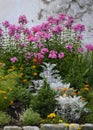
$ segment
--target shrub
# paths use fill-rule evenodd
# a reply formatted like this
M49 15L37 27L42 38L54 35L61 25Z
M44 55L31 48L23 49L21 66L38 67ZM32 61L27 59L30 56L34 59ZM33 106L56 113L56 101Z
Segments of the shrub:
M45 118L49 113L53 112L56 106L56 102L54 98L56 94L56 92L51 89L49 84L45 81L44 82L43 86L41 86L40 90L39 90L37 95L33 97L33 99L31 103L31 105L32 109L38 112L41 116L41 117Z
M41 120L41 119L40 115L36 112L35 112L30 108L25 111L23 113L20 117L21 122L22 120L23 125L39 125Z
M11 119L9 115L7 113L0 111L0 125L5 125L9 123Z

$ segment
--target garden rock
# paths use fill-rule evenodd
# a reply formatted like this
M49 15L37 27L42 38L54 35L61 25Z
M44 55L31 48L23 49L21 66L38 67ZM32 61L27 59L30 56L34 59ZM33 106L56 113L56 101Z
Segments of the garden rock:
M21 129L25 130L39 130L39 128L35 126L26 126Z
M17 126L6 126L5 125L4 130L22 130L22 128Z
M64 123L60 124L56 124L58 125L54 124L45 124L41 126L41 130L66 130L66 125L65 127Z
M77 124L73 123L75 124L70 124L69 129L70 130L78 130L79 128L79 124Z
M93 124L86 124L82 126L82 130L93 130Z

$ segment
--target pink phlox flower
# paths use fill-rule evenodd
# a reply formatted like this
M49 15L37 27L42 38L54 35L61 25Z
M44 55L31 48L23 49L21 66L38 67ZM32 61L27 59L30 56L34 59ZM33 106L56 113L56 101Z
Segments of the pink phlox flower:
M26 43L24 42L22 43L21 44L22 47L26 47Z
M18 41L20 38L21 37L20 34L15 34L15 41Z
M38 42L39 41L39 37L37 37L31 34L32 35L29 35L27 39L28 39L29 42Z
M46 39L50 39L51 35L50 33L44 33L44 37L45 41Z
M25 15L21 15L18 20L18 23L23 25L28 23L28 21Z
M73 46L74 45L68 44L64 47L67 49L71 52L72 52Z
M88 51L89 51L93 50L93 45L91 44L86 44L86 46L85 46L87 50Z
M80 53L83 52L83 48L81 47L79 48L78 49L79 54Z
M22 26L16 26L16 33L21 33L22 31Z
M49 52L48 48L41 48L40 53L44 55L45 53Z
M61 21L65 20L67 15L65 14L60 13L58 16L58 19Z
M8 33L10 37L14 36L16 31L16 26L14 25L9 25L8 29Z
M81 32L85 31L85 26L81 24L77 24L73 26L73 30L76 32L79 32L77 31Z
M57 58L57 51L53 50L52 49L49 53L49 54L48 58L55 59Z
M26 54L26 60L29 60L31 58L31 54L32 53L28 52Z
M31 31L30 32L29 28L25 28L23 32L24 32L24 35L30 35Z
M44 55L40 53L34 53L34 57L37 59L43 59L44 57Z
M42 31L38 31L36 34L36 36L41 37L43 37L44 36L44 32Z
M38 46L40 48L44 47L45 46L41 43L39 43Z
M73 24L74 20L72 16L68 16L68 19L67 17L65 25L67 28L71 28L72 24Z
M36 26L31 28L31 30L33 33L37 33L35 32L41 31L41 26L39 25Z
M52 31L52 32L57 34L61 34L61 32L65 29L60 25L58 25L54 27Z
M83 38L83 35L79 34L78 36L77 34L77 39L80 40L84 39Z
M63 52L59 52L61 53L58 53L58 58L61 59L64 57L64 53Z
M13 57L9 60L13 63L14 63L19 60L15 57Z
M50 28L51 27L49 22L43 22L41 26L42 31L48 31Z
M2 22L2 24L5 28L9 27L10 23L9 25L9 21L6 21Z

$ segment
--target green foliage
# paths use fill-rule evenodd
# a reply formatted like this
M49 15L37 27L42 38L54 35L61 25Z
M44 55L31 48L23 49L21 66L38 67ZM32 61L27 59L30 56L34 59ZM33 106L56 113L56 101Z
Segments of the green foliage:
M22 120L23 125L33 125L31 126L35 125L39 125L41 120L41 118L39 114L35 112L30 108L25 111L23 113L20 117L21 122Z
M49 113L53 112L56 106L56 102L54 98L54 97L56 94L56 92L51 89L49 85L45 80L43 85L38 92L38 93L35 97L34 95L32 102L31 100L31 105L32 109L38 112L41 116L41 117L45 118Z
M5 74L4 71L4 67L6 66L0 66L0 110L4 110L2 109L6 110L10 104L10 102L14 100L13 94L12 94L15 89L15 87L17 84L18 75L16 71L12 71L12 70L7 73L9 74Z
M0 111L0 125L5 125L9 123L11 119L9 115L7 113Z

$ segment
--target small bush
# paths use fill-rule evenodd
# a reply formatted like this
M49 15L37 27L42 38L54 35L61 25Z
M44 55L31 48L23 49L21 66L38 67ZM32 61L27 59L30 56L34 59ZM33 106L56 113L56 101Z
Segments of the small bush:
M56 106L56 100L54 98L56 94L56 92L50 88L50 86L45 80L43 85L38 92L37 96L34 96L33 100L30 101L32 101L31 104L32 109L36 111L40 114L42 118L46 118L48 114L54 111Z
M20 118L24 126L25 125L33 125L31 126L35 125L39 125L41 120L41 118L39 114L35 112L30 108L28 109L24 112L23 113Z
M0 125L4 125L9 123L11 119L10 118L10 117L7 113L0 111Z

